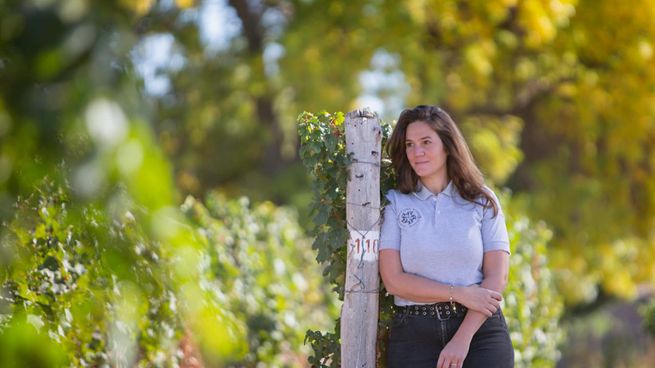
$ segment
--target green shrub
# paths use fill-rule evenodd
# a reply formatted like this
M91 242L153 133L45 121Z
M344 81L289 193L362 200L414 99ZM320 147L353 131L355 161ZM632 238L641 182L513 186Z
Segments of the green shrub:
M190 197L181 208L187 218L178 219L195 243L181 251L151 239L141 225L142 218L150 218L145 211L124 201L120 206L104 208L91 204L78 205L72 200L66 187L46 182L31 196L18 202L14 220L4 227L1 254L11 256L0 272L0 337L3 366L59 366L67 362L71 366L178 366L186 358L182 340L190 340L196 354L209 366L254 366L260 363L273 367L301 367L309 351L303 344L304 331L309 328L322 328L328 325L326 306L332 306L322 281L320 268L312 259L311 248L298 223L295 212L268 202L253 206L245 198L229 200L219 195L210 195L206 206ZM222 321L220 328L205 332L196 322L217 320ZM208 354L202 340L209 338L226 350ZM184 258L190 248L197 252L190 263ZM184 310L201 313L195 319L187 319ZM204 290L203 298L198 298L196 290ZM39 354L27 353L37 349Z
M646 330L651 336L655 337L655 297L653 297L652 300L641 309L641 313L644 319L644 325Z
M558 345L563 337L559 324L563 309L563 302L555 287L552 271L548 268L547 255L547 245L552 235L544 223L534 223L512 206L511 198L507 196L500 200L509 205L504 207L510 239L510 249L511 249L509 282L504 294L504 310L515 351L515 363L517 368L524 367L554 367L560 356Z
M309 328L324 327L328 325L326 306L332 305L322 279L320 267L313 261L310 245L299 226L295 212L285 208L280 208L268 202L252 206L246 198L230 200L219 194L214 193L207 198L206 207L189 196L182 207L208 250L206 259L209 277L221 291L225 307L246 323L248 336L248 353L244 358L232 363L239 366L253 366L257 363L265 363L269 366L301 366L309 350L303 344L304 331Z
M168 260L157 242L148 241L131 211L124 212L110 218L102 211L92 205L76 206L72 203L66 190L47 182L31 196L18 202L14 219L5 230L4 248L15 258L1 277L5 306L2 310L6 326L3 334L17 334L16 329L25 329L25 320L38 331L37 336L46 336L63 351L72 366L99 366L110 364L147 366L149 362L170 363L177 362L177 341L181 332L181 322L176 313L176 297L171 286L171 275L167 267ZM30 345L33 350L38 347L34 340ZM16 360L17 366L27 364Z

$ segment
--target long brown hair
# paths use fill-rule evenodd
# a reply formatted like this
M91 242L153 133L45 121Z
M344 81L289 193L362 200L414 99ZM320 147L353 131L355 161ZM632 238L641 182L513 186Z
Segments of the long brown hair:
M397 189L403 193L409 193L416 190L419 178L410 165L406 153L405 141L407 128L411 123L421 121L426 123L437 133L443 144L447 157L446 161L448 177L463 198L471 202L476 202L481 197L485 199L487 203L480 203L484 206L493 208L495 216L498 212L498 205L490 193L484 189L484 178L476 164L466 142L454 121L444 110L436 106L419 105L412 109L405 109L400 115L392 134L387 143L385 148L390 158L396 175Z

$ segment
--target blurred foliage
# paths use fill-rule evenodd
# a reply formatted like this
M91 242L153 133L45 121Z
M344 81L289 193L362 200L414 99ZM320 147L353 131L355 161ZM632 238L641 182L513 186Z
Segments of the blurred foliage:
M509 281L506 291L504 310L515 348L516 363L517 367L553 367L559 357L558 345L562 338L559 322L563 309L562 299L554 288L554 276L548 265L546 247L553 233L543 223L533 224L508 194L502 200L510 206L505 206L512 253ZM346 183L349 160L345 150L344 117L342 113L331 114L324 112L316 114L305 112L299 118L300 152L302 160L314 180L314 202L312 208L315 240L312 246L317 252L317 262L326 265L325 274L342 301L345 278L345 246L347 238L345 212ZM306 339L312 346L314 353L309 359L311 366L326 367L340 367L339 320L336 321L334 332L307 331ZM378 330L378 367L384 367L385 347L394 298L383 291L380 295L380 310ZM381 176L381 202L385 203L384 194L393 187L393 170L385 156ZM390 134L391 128L390 124L382 123L383 145ZM384 290L382 282L379 289Z
M39 1L8 1L0 9L2 29L0 111L4 128L0 137L4 175L0 181L1 219L5 222L12 218L18 196L29 199L44 176L53 176L58 186L71 187L71 219L55 206L54 218L45 218L41 227L18 224L18 242L27 245L30 237L43 250L27 249L22 253L8 252L11 257L2 257L3 283L17 281L18 304L25 298L31 303L29 313L48 323L44 328L66 323L66 309L72 316L76 304L86 292L93 293L98 281L91 276L98 272L98 278L117 277L105 286L116 286L116 294L101 292L99 302L111 302L105 315L90 314L89 318L119 322L125 317L126 324L98 326L103 329L113 329L108 347L117 359L155 359L148 348L136 355L135 346L149 346L145 333L157 337L165 323L147 332L146 313L159 313L157 295L170 288L180 303L176 315L189 329L208 363L218 364L228 357L239 356L244 349L244 328L200 285L203 278L196 266L202 250L183 220L174 202L175 193L169 163L157 146L147 122L130 60L126 56L136 41L131 28L135 14L111 1L94 3L93 12L84 3ZM78 276L64 265L66 260L87 267L78 257L91 257L87 253L102 255L96 261L101 263L88 277L80 276L80 292L66 292L65 282L73 283ZM112 234L113 221L118 221L130 210L140 224L134 235ZM93 346L91 324L83 331L75 331L73 324L52 336L72 335L66 343L84 351L85 345L76 346L73 336ZM149 253L160 254L166 262L141 269L140 258L134 256L139 245L142 241ZM76 243L65 243L68 231L90 238L77 255ZM71 350L68 358L76 357L72 364L88 358L85 351L78 354ZM62 225L55 237L43 230L55 223ZM98 233L81 233L91 226L97 215ZM55 308L50 316L36 314L41 303L46 311ZM13 272L22 272L33 279L24 279ZM83 317L88 303L79 303ZM171 349L158 343L151 349ZM86 205L98 211L85 214ZM45 290L31 290L43 286ZM153 300L146 299L153 292ZM61 272L63 283L56 272Z
M210 279L220 293L219 298L225 307L234 313L238 320L245 321L247 328L248 352L244 358L232 363L235 367L254 367L262 363L278 367L303 367L308 348L303 347L304 330L329 325L326 308L332 308L331 315L336 313L333 300L326 298L329 294L321 274L321 270L313 260L313 251L299 226L295 213L289 209L279 208L268 201L254 206L245 198L230 200L214 192L207 200L207 208L189 196L182 207L208 251L204 262Z
M93 205L78 206L65 189L46 182L37 192L19 203L14 219L5 233L1 252L15 257L2 274L2 292L0 296L0 339L7 342L5 356L13 357L8 366L50 366L65 357L71 366L178 366L183 358L181 339L188 325L194 327L191 340L200 344L200 356L210 366L254 367L258 363L290 367L303 366L307 352L303 344L303 330L328 326L326 307L333 305L326 297L320 269L311 258L312 252L292 211L266 203L251 207L246 199L230 200L215 194L207 200L207 208L189 196L182 207L200 247L197 261L186 265L185 275L174 274L174 253L160 242L151 240L141 228L142 206L136 206L110 217ZM175 286L194 274L194 268L199 276L197 286L206 292L204 299L185 300L190 290ZM203 327L185 317L180 308L187 308L202 314L200 322L216 328L203 337ZM43 345L42 355L31 357L24 352L34 349L37 342ZM211 315L204 311L196 303L211 303ZM212 325L211 320L219 317L221 325ZM203 344L205 337L214 340ZM34 335L34 340L21 337Z
M165 6L154 2L74 1L7 1L0 6L0 213L2 242L0 263L2 291L0 318L3 364L43 366L63 360L75 366L110 364L120 366L175 365L179 359L189 360L178 352L185 343L206 366L253 365L258 361L291 366L302 365L302 337L295 331L321 325L324 301L315 275L320 274L316 264L302 265L304 240L296 216L268 204L251 213L239 204L248 217L245 230L202 218L211 228L222 227L221 236L241 234L246 240L257 239L262 253L241 241L222 252L211 249L227 246L222 239L207 241L193 216L187 218L176 203L181 198L174 185L172 167L155 137L152 109L142 93L130 54L139 44L141 23L155 7ZM250 268L238 272L254 295L243 297L243 283L226 280L219 267L244 265ZM42 343L41 353L29 356L24 352L36 349ZM215 208L236 206L216 201ZM294 291L310 288L314 291L295 295ZM211 253L229 258L212 261ZM56 344L63 354L50 352Z
M47 336L43 333L41 333L22 315L17 315L10 325L0 330L0 355L3 359L3 366L9 368L16 368L28 366L35 368L44 368L64 366L69 363L64 351L60 348Z
M648 305L648 298L642 298L632 301L614 300L603 307L585 315L567 320L563 327L571 342L575 340L575 344L563 344L561 348L562 356L559 365L572 368L597 367L645 368L655 366L655 340L644 327L644 323L648 329L650 322L647 316L640 316L639 311Z
M552 232L543 222L533 223L516 205L509 192L500 197L504 205L510 239L510 247L511 251L509 281L504 293L505 297L503 311L506 317L515 352L515 363L517 367L553 367L560 357L559 347L564 337L560 321L564 308L562 296L555 290L554 273L550 267L547 255L547 247L552 237Z
M655 297L651 297L651 301L643 307L641 312L645 320L645 327L648 332L651 336L655 337Z
M78 208L70 199L67 192L47 182L37 192L17 204L18 208L3 244L16 258L2 276L4 301L10 305L3 315L5 323L20 325L22 316L39 331L50 338L40 342L47 346L56 344L74 366L146 366L152 362L169 365L177 361L177 344L181 331L176 293L173 287L169 256L164 253L159 243L148 240L138 223L132 209L111 218L93 206ZM17 339L17 343L25 344L21 349L34 349L33 341ZM29 365L27 360L16 360L15 367Z

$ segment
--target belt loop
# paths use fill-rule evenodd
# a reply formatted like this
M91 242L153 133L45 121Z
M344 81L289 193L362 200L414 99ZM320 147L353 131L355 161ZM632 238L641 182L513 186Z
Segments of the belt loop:
M437 309L437 316L440 321L450 320L448 319L450 319L452 315L449 314L447 317L448 318L443 318L441 314L442 310L441 305L437 304L436 311Z
M409 313L409 308L405 307L403 311L401 317L400 322L402 325L405 321Z

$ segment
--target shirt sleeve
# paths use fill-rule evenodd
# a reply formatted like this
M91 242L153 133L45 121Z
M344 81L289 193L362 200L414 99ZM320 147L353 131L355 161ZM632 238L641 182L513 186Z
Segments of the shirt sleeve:
M386 197L390 201L385 207L383 211L381 228L379 249L391 249L400 250L400 239L401 241L400 230L396 218L397 218L396 211L395 191L392 190L387 193Z
M481 229L484 252L500 250L510 253L509 240L504 214L501 207L498 199L493 191L485 187L488 193L490 193L498 208L498 212L495 216L494 213L493 208L484 208Z

